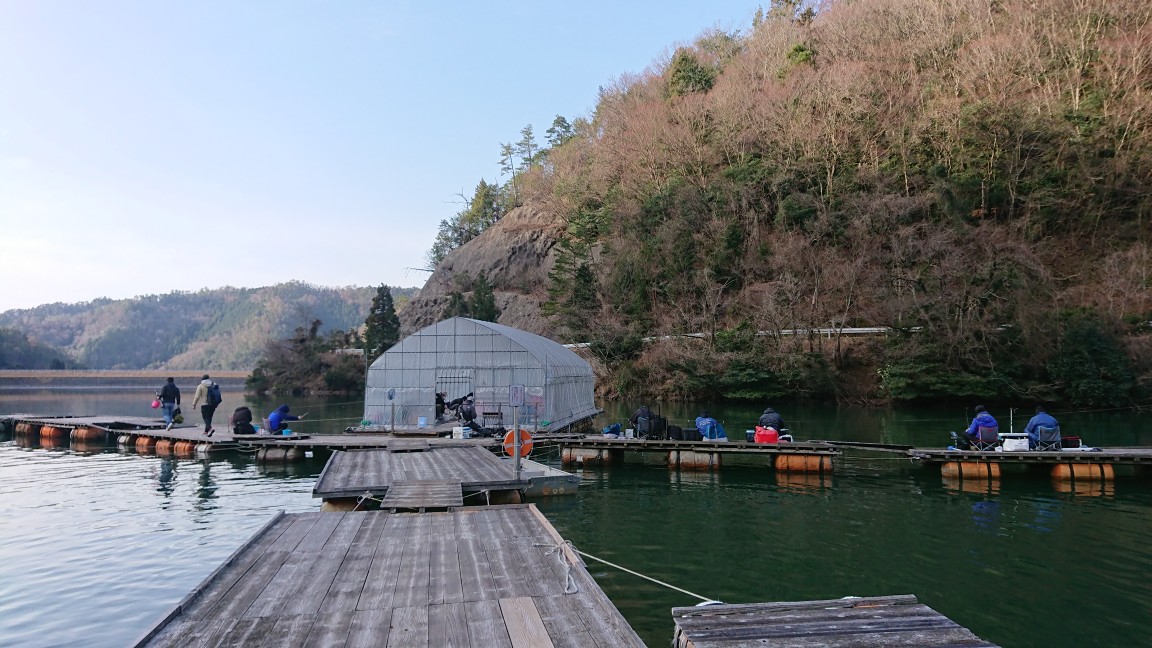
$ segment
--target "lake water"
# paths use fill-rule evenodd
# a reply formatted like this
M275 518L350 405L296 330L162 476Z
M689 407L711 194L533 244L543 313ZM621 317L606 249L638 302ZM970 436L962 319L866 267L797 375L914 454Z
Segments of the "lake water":
M1152 646L1152 477L1119 477L1111 488L1066 492L1047 479L1008 474L995 489L967 493L944 485L938 471L888 456L846 457L830 480L779 479L767 470L727 468L717 474L670 471L662 466L625 465L584 471L579 495L536 502L561 533L581 550L706 597L733 603L910 594L988 640L1003 646ZM68 448L23 448L3 436L0 447L0 646L122 646L132 642L277 512L316 511L311 489L324 464L322 458L273 469L237 452L205 460L181 460L110 450L87 453ZM961 429L972 412L935 410L876 410L778 406L796 437L943 445L949 430ZM589 560L593 575L649 646L666 646L673 632L669 608L697 603L696 599ZM151 415L151 394L88 392L0 392L0 413ZM1056 413L1066 430L1095 445L1152 445L1147 416L1120 412ZM293 411L310 413L301 430L310 433L335 432L360 421L362 403L292 398ZM753 421L761 408L718 406L711 411L735 438ZM674 423L685 424L701 405L656 407ZM634 404L608 403L601 425L626 419ZM256 412L271 411L279 402L249 402ZM1028 416L1019 413L1014 426L1019 430ZM1005 429L1009 417L995 411Z

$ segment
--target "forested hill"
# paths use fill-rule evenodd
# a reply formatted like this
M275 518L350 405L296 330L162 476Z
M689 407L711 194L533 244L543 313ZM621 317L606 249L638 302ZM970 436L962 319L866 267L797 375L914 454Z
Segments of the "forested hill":
M64 362L41 349L36 357L48 359L52 364L38 367L28 361L34 356L28 351L0 356L11 368L45 368L77 365L93 369L149 369L153 368L251 370L268 341L288 337L298 326L307 329L316 319L322 322L321 332L362 328L377 288L371 287L324 288L296 281L263 288L227 288L146 296L122 300L100 299L85 303L67 304L59 303L0 313L0 329L14 329L28 338L9 333L1 339L22 343L21 349L43 345L62 351L70 358ZM391 288L395 303L400 309L417 290Z
M500 188L509 216L443 257L442 267L464 275L484 265L459 261L504 232L514 210L548 217L559 236L534 248L548 265L547 295L539 298L553 334L565 341L592 341L610 392L658 397L774 398L794 394L862 401L877 398L991 398L1121 405L1146 396L1152 369L1152 230L1152 3L1142 0L833 0L817 4L777 0L744 31L707 33L644 72L602 87L593 115L573 123L573 133L525 159L515 182ZM504 322L516 326L535 315L511 296L537 298L545 289L492 269L492 282ZM890 337L849 342L833 336L784 336L779 331L842 327L894 326ZM640 337L704 331L706 341L641 345ZM445 296L427 289L413 304L413 315ZM427 287L468 284L440 270Z

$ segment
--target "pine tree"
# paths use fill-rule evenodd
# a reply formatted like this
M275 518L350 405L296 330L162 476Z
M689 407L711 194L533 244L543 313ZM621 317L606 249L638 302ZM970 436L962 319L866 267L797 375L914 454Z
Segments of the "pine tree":
M472 317L478 320L496 322L500 313L495 303L495 299L493 290L485 275L481 274L474 283L471 304Z
M385 351L399 341L400 326L389 287L382 284L378 289L371 306L370 312L365 322L366 327L365 336L365 351L367 355L367 362L371 363Z

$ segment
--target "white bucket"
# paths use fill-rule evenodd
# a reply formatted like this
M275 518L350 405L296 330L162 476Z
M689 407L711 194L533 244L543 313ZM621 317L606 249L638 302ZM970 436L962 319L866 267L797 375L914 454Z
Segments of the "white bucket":
M625 430L625 438L634 438L635 433L633 429L630 428Z
M468 438L466 435L467 428L463 427L452 427L452 438L457 439L461 439Z

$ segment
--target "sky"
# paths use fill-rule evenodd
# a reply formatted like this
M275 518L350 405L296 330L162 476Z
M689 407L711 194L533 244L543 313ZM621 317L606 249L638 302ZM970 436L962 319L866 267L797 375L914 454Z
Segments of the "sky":
M295 280L322 286L421 286L428 277L426 255L442 222L459 212L479 181L506 183L500 171L500 143L519 141L521 128L530 124L541 144L555 116L590 117L599 88L646 69L709 29L748 30L759 2L740 0L691 1L593 0L578 3L496 0L482 2L296 1L0 0L0 310L224 287L259 287Z

